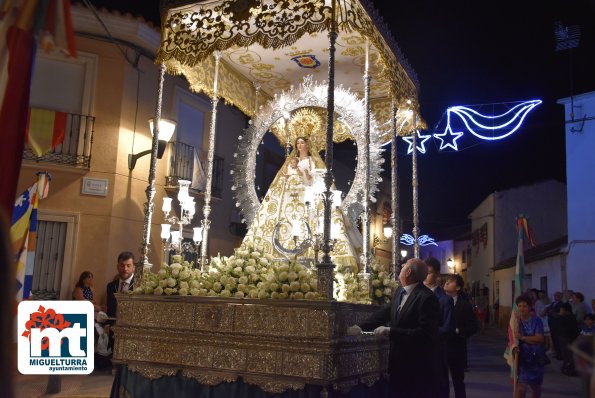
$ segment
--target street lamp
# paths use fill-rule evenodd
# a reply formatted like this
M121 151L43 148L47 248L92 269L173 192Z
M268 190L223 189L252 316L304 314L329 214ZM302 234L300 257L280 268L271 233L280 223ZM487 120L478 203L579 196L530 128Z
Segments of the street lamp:
M164 153L167 143L171 138L174 132L176 126L176 122L172 120L161 118L159 123L158 136L158 149L157 158L161 159ZM135 166L138 159L152 152L152 148L137 154L128 154L128 162L129 170L133 170ZM154 132L154 118L149 118L149 126L152 135Z
M377 236L379 235L374 234L373 239L373 245L374 249L379 245L388 243L390 238L392 235L392 228L393 227L388 224L383 226L383 237Z
M392 235L392 226L387 224L383 228L383 233L385 237L386 238L390 238Z
M454 262L451 258L448 258L447 263L448 268L451 273L455 273L456 275L456 266Z

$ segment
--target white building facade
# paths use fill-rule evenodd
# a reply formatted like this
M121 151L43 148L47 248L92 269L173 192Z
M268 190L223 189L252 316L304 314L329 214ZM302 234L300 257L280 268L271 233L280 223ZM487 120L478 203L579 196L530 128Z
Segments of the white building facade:
M490 194L469 216L471 223L471 251L469 260L472 265L467 268L467 279L472 291L488 291L490 306L497 300L504 313L512 306L512 296L518 292L512 293L512 285L515 275L514 267L499 267L506 260L516 256L517 252L517 242L516 219L521 213L527 217L537 246L560 239L566 235L566 187L562 182L549 180ZM545 283L553 286L554 280L560 280L563 261L559 260L557 265L550 265L556 270L555 275L547 273L546 277L553 280ZM531 268L526 270L527 277L524 288L534 287L539 288L541 284L532 282Z
M595 115L595 92L590 92L571 98L564 98L557 102L565 106L566 132L566 159L568 210L568 243L566 261L566 281L562 281L569 289L582 292L587 302L595 298L595 268L593 264L595 260L595 179L594 175L595 167L595 123L593 119Z

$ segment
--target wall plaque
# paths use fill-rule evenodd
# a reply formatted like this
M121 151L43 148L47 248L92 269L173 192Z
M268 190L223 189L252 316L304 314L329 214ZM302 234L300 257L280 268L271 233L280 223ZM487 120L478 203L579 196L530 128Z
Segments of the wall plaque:
M81 193L86 195L103 196L107 196L108 188L108 179L102 179L83 177L82 188Z

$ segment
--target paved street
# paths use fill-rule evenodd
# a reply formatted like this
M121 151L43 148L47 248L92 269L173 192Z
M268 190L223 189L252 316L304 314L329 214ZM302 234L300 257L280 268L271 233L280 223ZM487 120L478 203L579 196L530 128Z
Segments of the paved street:
M512 396L512 386L509 380L509 370L502 357L503 350L506 344L506 337L492 329L488 329L484 335L474 337L470 345L470 372L466 373L467 394L469 398L508 397ZM108 397L111 388L112 376L106 372L84 376L66 376L62 378L62 390L60 394L44 395L47 384L48 376L32 376L16 375L16 398L43 397ZM580 379L576 377L569 377L560 373L559 369L561 365L560 361L553 360L552 364L548 365L543 388L543 398L572 397L581 397Z
M502 356L507 343L506 335L493 329L487 329L484 335L478 335L474 336L469 346L470 370L465 376L468 398L512 397L512 386L509 376L509 368ZM544 380L542 398L573 397L581 397L581 381L579 377L571 377L563 375L560 371L561 361L553 359L551 364L547 365Z

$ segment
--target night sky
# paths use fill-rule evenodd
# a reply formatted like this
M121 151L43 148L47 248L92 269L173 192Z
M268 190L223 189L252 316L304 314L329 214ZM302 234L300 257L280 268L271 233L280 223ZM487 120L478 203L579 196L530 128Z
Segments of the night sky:
M422 232L446 239L453 226L464 224L469 213L490 193L551 178L565 182L564 109L555 102L560 98L595 90L594 22L595 1L559 1L507 0L495 2L418 0L410 2L398 2L400 9L397 13L389 11L392 1L375 1L390 26L397 41L418 75L421 87L420 94L421 113L431 129L445 116L446 107L457 105L486 104L541 99L544 103L529 113L522 128L503 140L492 142L473 140L474 147L463 137L459 142L468 149L460 152L438 152L438 140L432 140L426 154L419 157L420 215ZM582 32L579 49L555 53L554 21L561 21L566 25L580 24ZM403 217L411 219L410 156L401 160L401 191ZM570 75L571 65L573 73L572 91Z
M540 99L544 102L527 116L524 126L506 139L494 142L461 139L459 143L466 149L459 152L439 152L437 140L429 140L426 154L419 156L420 214L422 232L444 239L453 238L460 234L460 228L470 221L466 217L490 193L551 178L566 182L563 106L555 104L558 99L595 90L595 0L503 0L496 2L454 0L376 1L375 4L419 78L421 112L431 131L443 119L448 106L501 103ZM406 223L411 220L411 157L406 155L406 143L400 143L399 171L402 206L401 213ZM580 46L574 50L555 52L554 25L556 21L581 27ZM158 24L158 1L108 1L92 1L92 3L143 15Z

